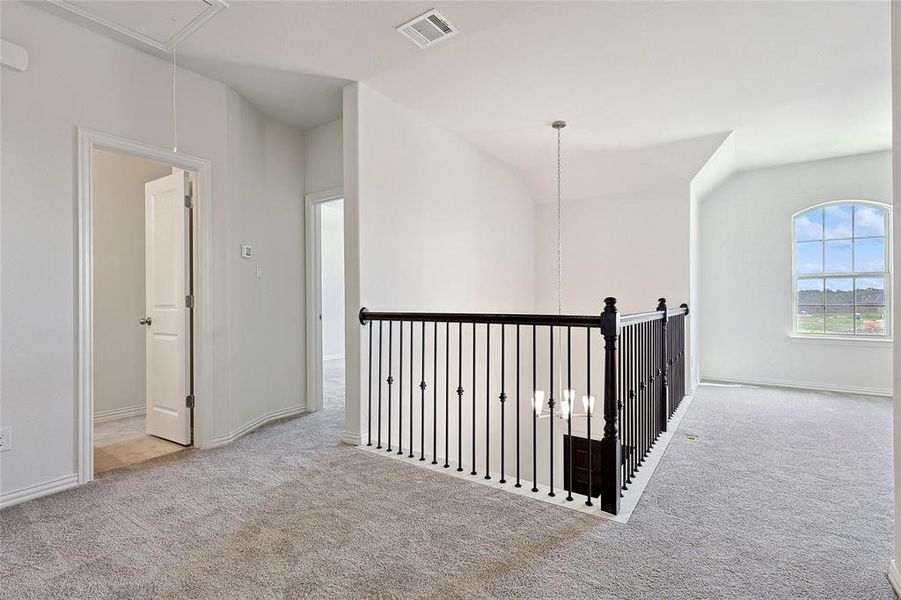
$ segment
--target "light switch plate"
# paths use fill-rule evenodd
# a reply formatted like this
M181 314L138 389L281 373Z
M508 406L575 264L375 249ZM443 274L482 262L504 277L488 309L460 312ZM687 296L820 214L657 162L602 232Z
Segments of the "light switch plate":
M251 258L253 250L252 251L252 246L248 244L243 244L241 247L241 254L242 258Z

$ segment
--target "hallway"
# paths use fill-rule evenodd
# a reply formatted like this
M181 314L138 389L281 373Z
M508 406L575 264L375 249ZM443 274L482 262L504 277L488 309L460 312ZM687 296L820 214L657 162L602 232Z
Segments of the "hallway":
M891 403L889 399L794 391L704 385L700 390L628 525L619 525L385 459L340 444L343 399L336 390L321 412L265 427L220 450L190 450L105 474L87 486L3 510L2 598L43 597L406 597L487 597L616 596L628 589L632 598L659 598L661 588L678 597L893 598L882 559L892 549Z

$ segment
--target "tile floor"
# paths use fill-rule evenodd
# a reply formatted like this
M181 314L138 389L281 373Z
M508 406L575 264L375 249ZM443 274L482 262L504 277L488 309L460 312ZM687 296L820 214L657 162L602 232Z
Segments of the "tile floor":
M98 474L138 463L185 449L181 445L146 434L145 429L145 416L139 416L94 424L94 472Z

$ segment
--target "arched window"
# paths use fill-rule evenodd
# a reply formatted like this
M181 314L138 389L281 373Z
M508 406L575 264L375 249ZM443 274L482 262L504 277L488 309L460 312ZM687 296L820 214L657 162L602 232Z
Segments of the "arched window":
M842 201L815 206L793 216L794 245L793 249L794 311L794 333L804 335L823 335L877 337L890 336L890 232L891 218L889 205L859 201Z

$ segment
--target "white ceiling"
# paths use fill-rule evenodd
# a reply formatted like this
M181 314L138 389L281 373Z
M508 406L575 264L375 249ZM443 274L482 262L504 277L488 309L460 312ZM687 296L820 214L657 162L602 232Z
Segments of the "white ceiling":
M207 10L209 5L201 0L172 0L164 2L156 1L128 2L114 2L98 0L77 0L72 4L98 17L123 26L140 33L162 44L173 38L181 30Z
M553 189L554 134L549 122L566 118L564 156L572 174L566 183L571 197L591 195L599 180L615 189L658 175L689 179L729 131L734 131L736 161L739 169L890 148L891 139L890 3L886 2L256 2L232 0L230 6L179 45L179 62L231 85L264 110L303 129L340 116L340 89L347 80L360 80L524 172L537 200L550 199ZM460 34L433 48L418 49L393 28L434 7L460 29Z

